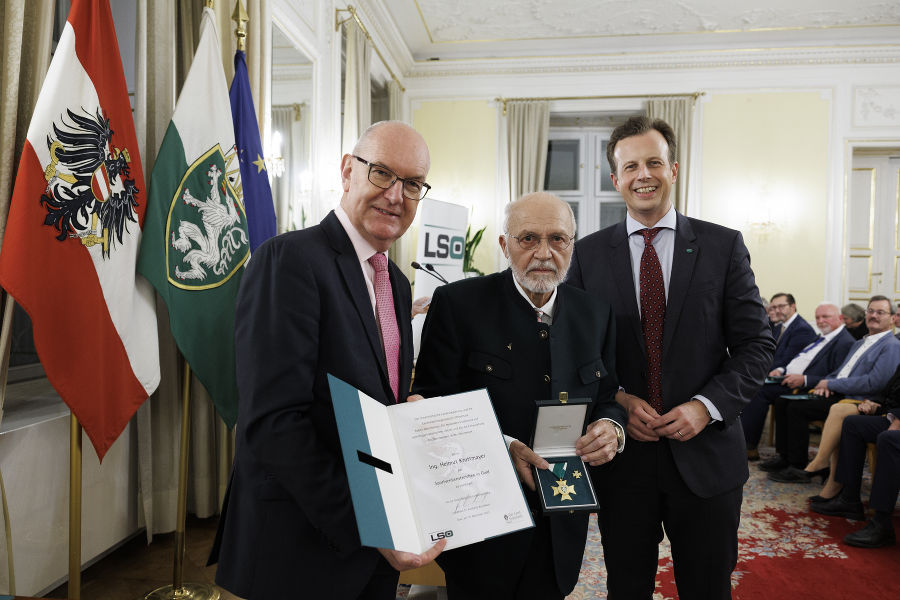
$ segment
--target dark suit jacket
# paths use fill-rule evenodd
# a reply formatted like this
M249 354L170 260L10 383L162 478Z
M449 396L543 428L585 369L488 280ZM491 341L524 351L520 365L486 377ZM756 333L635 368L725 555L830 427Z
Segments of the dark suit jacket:
M750 257L739 232L710 223L678 215L665 319L662 361L662 399L666 411L700 394L710 400L723 417L686 442L670 444L673 458L686 485L698 496L709 497L741 486L749 476L744 438L738 417L765 377L775 345L750 265ZM625 222L620 223L588 236L576 243L568 281L600 296L610 302L616 315L617 349L616 363L619 382L628 393L647 399L647 365ZM620 459L610 463L610 477L628 479L630 441Z
M613 315L608 304L565 284L559 286L552 327L537 323L534 310L515 288L511 271L455 282L436 289L425 321L413 389L427 397L450 394L487 387L503 433L529 445L534 428L537 400L556 399L563 390L572 398L593 398L587 422L607 417L624 426L624 410L613 400L616 389ZM529 551L532 529L443 553L438 559L442 567L471 583L502 577L504 590L513 590ZM577 581L586 538L588 514L582 513L549 516L557 585L564 596L571 591ZM539 507L537 496L526 489L530 506Z
M808 381L810 376L823 376L837 369L844 361L850 348L855 341L845 326L841 331L830 340L825 345L813 359L804 371L804 375L806 375Z
M871 398L872 401L881 405L877 414L885 414L889 412L896 413L898 407L900 407L900 365L893 374L883 390L878 394Z
M326 373L333 374L386 405L394 403L374 313L357 254L333 211L317 226L281 235L258 247L249 262L237 300L236 321L237 377L240 394L236 454L211 563L218 559L217 584L245 599L297 597L299 588L309 597L355 598L371 576L379 555L375 549L361 547L342 458ZM400 388L403 402L410 383L412 363L411 296L408 280L392 262L389 270L401 340Z
M812 327L798 314L784 332L777 343L770 369L785 367L803 348L816 339L817 335Z

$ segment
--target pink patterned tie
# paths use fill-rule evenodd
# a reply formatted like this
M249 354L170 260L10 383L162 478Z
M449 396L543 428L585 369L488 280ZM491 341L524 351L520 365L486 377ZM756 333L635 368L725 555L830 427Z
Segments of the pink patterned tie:
M375 271L374 285L379 328L382 338L390 384L396 401L399 397L399 362L400 336L396 318L392 291L387 266L387 257L381 253L376 253L367 260L373 267Z
M640 298L641 320L645 343L648 366L648 402L659 414L663 413L661 382L661 364L663 333L666 305L664 284L661 265L652 241L662 228L641 229L645 245L640 262Z

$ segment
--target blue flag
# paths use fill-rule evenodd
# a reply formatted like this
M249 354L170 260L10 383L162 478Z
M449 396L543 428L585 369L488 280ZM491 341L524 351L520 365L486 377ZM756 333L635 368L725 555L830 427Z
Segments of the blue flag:
M235 142L239 158L243 197L249 232L251 252L266 240L276 234L276 219L272 195L267 172L263 157L260 134L250 88L244 51L237 50L234 61L235 73L229 93L234 129Z

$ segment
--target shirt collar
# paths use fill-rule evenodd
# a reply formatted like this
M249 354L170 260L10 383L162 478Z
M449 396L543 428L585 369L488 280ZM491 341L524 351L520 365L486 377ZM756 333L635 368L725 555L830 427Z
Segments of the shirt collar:
M883 337L887 335L891 335L893 330L889 329L885 331L877 334L867 334L863 339L868 343L873 343L879 340Z
M791 317L784 322L783 323L783 329L785 329L798 317L799 313L795 312Z
M553 316L557 294L557 287L555 287L549 299L543 306L539 307L535 306L534 304L528 296L526 292L513 275L512 279L517 290L528 302L531 307L535 310L539 310L545 314L552 318Z
M349 217L341 205L338 205L334 210L336 215L347 234L352 244L360 262L365 262L378 252L367 240L366 241L351 222Z
M673 205L663 218L662 218L652 227L661 227L675 230L676 228L677 218L675 209ZM626 214L626 231L629 236L636 232L646 228L646 226L635 219L630 214Z
M840 325L828 334L823 336L826 343L832 339L841 332L844 328L844 324Z

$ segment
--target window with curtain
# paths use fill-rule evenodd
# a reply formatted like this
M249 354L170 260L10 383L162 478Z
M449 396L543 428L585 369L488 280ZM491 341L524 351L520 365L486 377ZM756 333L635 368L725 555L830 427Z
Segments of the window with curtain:
M606 147L613 126L595 127L551 126L549 134L547 160L544 181L544 189L559 196L571 205L577 220L577 237L581 237L624 219L626 210L624 202L611 181L609 165L606 159Z

